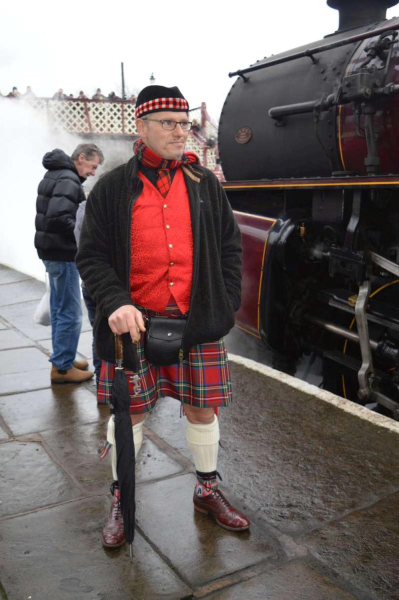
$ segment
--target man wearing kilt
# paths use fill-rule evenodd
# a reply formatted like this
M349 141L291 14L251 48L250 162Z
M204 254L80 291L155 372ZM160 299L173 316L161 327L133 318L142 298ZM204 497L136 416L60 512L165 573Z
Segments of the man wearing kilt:
M250 521L231 505L218 488L217 458L219 439L218 408L228 406L232 399L230 373L223 338L234 325L234 313L240 306L242 254L240 232L226 196L217 178L207 169L201 166L195 154L184 150L191 125L188 119L188 103L178 88L152 85L141 90L136 103L136 123L140 138L135 144L133 158L102 177L93 189L88 200L77 261L81 276L98 309L94 329L97 351L103 362L98 390L99 402L108 402L111 397L115 364L113 334L129 334L139 353L141 391L136 394L131 382L131 414L135 451L139 451L143 438L142 427L146 415L161 397L170 396L180 401L187 420L187 440L193 454L197 476L194 494L194 508L213 517L219 525L233 531L248 530ZM184 355L171 366L156 366L145 358L143 342L146 316L187 317L183 340ZM102 533L104 547L117 547L125 543L116 470L116 452L113 444L111 451L113 475L113 499L108 519ZM133 368L132 344L124 344L124 366L128 381L132 382Z

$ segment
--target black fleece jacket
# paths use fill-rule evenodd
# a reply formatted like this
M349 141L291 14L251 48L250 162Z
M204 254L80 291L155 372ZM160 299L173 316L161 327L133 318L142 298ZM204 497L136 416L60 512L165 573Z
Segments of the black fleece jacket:
M37 212L35 222L36 229L35 244L39 257L44 260L65 261L70 262L74 261L77 250L74 232L76 212L79 204L85 199L82 184L86 179L80 177L72 160L66 153L59 149L55 149L44 156L42 165L48 170L38 187L38 195L36 203Z
M242 258L241 235L230 205L218 180L211 171L198 165L182 167L189 196L194 249L193 256L193 281L189 314L182 347L187 350L194 345L217 340L228 333L234 324L234 312L240 307ZM97 307L94 332L98 354L104 360L114 362L114 346L113 335L108 324L108 317L121 306L133 303L130 293L130 263L135 259L130 254L130 236L133 207L144 186L138 176L138 160L134 156L130 161L103 176L89 194L76 262L82 278ZM134 366L129 334L124 336L124 365L130 369Z

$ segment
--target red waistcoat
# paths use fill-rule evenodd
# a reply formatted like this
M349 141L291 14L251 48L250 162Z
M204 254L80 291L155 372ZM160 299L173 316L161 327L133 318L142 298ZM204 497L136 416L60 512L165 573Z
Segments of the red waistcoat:
M131 260L130 283L131 295L134 302L151 310L163 312L172 296L182 313L187 313L190 306L193 266L193 245L189 198L182 170L177 168L168 195L164 198L153 184L139 171L139 176L145 187L134 205L131 232Z

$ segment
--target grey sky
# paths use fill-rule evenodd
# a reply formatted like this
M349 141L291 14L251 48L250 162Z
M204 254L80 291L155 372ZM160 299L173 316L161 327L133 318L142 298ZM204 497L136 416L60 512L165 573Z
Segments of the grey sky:
M126 82L130 91L134 92L147 85L152 71L160 85L179 85L193 108L206 100L211 115L218 117L225 97L232 84L227 72L244 67L267 55L274 54L323 37L337 28L338 13L327 6L325 0L284 0L279 3L255 0L234 1L222 0L203 0L183 8L155 0L146 3L133 0L127 2L98 0L92 3L82 0L69 0L63 3L46 0L12 2L0 0L0 92L6 95L14 85L23 93L29 84L38 96L51 96L61 86L65 93L77 94L81 88L90 97L98 86L107 94L112 90L120 91L120 62L124 61ZM389 17L399 14L398 6L389 10Z

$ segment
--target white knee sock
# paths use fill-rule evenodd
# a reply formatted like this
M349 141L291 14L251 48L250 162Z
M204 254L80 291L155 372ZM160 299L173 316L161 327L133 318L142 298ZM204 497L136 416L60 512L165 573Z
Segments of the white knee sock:
M137 424L132 427L134 443L135 453L135 457L137 458L138 453L140 450L143 440L143 422ZM111 451L111 459L113 479L114 481L118 481L117 472L117 455L115 443L112 444Z
M214 421L210 424L192 424L187 420L186 438L193 454L195 466L196 470L205 473L214 472L217 467L218 446L220 437L218 419L215 414Z

